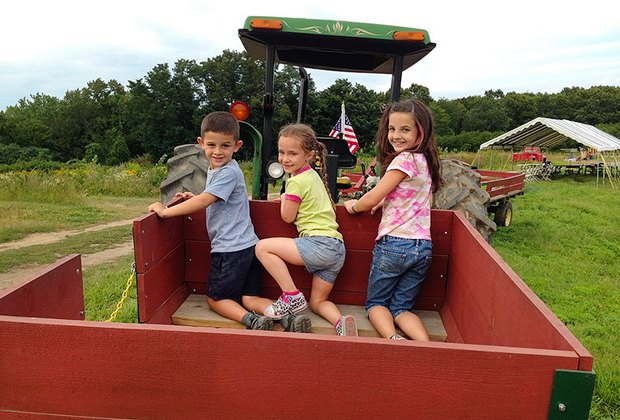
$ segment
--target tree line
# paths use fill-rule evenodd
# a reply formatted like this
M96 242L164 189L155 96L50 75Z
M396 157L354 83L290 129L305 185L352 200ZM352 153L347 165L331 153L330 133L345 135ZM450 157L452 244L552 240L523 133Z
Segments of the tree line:
M111 165L139 157L154 161L171 155L174 146L195 142L203 116L208 112L227 109L234 100L243 100L249 104L252 112L248 122L257 127L262 127L262 104L264 92L264 62L252 59L244 52L225 50L222 54L203 62L180 59L173 66L158 63L147 75L124 86L115 80L94 80L81 89L67 91L62 99L39 92L0 112L0 164L9 164L20 161L45 160L65 162L71 160L92 160ZM503 92L499 90L488 90L482 95L456 99L432 98L428 88L417 84L401 89L401 98L416 97L429 105L435 116L439 147L445 150L475 151L481 143L539 116L576 121L596 126L620 138L620 86L598 86L590 88L569 87L556 94ZM308 86L308 104L304 120L320 134L328 134L339 116L341 102L345 100L347 111L364 152L372 152L377 124L383 106L388 102L390 92L378 92L340 78L320 92L310 76ZM275 75L275 93L274 130L296 119L299 87L298 68L280 65Z

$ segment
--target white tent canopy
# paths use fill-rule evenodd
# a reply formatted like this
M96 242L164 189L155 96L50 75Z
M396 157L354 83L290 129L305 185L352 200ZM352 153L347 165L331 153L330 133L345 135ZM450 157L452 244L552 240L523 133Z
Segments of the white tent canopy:
M586 124L565 120L561 120L539 117L506 133L484 143L480 145L480 150L492 148L520 148L524 146L536 146L549 148L558 145L568 139L572 139L583 145L601 152L620 150L620 139L617 138L594 127Z

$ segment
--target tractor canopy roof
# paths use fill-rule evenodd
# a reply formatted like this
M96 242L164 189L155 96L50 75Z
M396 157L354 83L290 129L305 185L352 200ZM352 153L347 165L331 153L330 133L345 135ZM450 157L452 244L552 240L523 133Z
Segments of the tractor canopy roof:
M253 59L266 60L268 46L273 46L275 50L275 62L318 69L350 72L393 74L395 57L403 57L403 70L407 69L428 54L435 46L426 30L413 28L364 23L341 21L278 17L250 16L246 20L243 28L237 32L246 50Z

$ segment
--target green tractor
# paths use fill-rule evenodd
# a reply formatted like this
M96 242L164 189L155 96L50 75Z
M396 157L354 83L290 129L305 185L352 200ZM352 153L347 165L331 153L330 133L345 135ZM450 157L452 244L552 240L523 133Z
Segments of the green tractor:
M251 16L247 18L238 35L248 54L254 59L264 60L266 64L265 89L262 106L263 110L263 126L261 130L241 121L241 137L247 145L249 140L254 145L252 199L267 199L269 185L275 183L282 173L274 162L275 143L273 123L274 107L274 76L277 63L291 65L299 67L300 81L297 122L303 122L307 103L307 68L347 72L383 74L391 75L390 102L399 101L402 73L430 53L436 47L426 30L414 28L342 21L276 17ZM435 207L461 210L484 237L489 239L495 230L495 223L488 218L489 195L480 188L480 176L469 168L454 161L442 161L442 174L455 186L441 189L434 198ZM208 162L201 149L194 144L175 147L174 155L168 162L168 178L161 184L162 202L169 202L177 191L203 192L205 184ZM339 169L356 167L356 157L349 152L346 141L319 134L318 139L328 147L328 181L333 197L337 198L337 177ZM377 108L377 117L382 112Z

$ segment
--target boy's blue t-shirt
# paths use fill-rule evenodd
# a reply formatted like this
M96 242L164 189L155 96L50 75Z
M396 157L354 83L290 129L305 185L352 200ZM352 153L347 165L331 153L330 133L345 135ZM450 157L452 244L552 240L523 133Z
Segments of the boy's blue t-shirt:
M220 199L208 207L206 211L207 219L207 229L211 243L211 252L234 252L249 248L258 242L250 217L248 196L242 171L234 159L219 168L208 170L205 192L214 195Z

